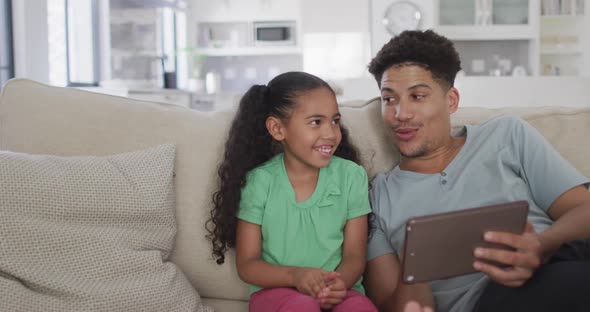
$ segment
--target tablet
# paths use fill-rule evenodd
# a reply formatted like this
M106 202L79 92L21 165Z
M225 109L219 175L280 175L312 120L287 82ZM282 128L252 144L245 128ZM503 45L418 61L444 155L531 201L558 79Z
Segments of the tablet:
M507 246L489 243L483 240L483 234L488 231L497 231L515 233L524 233L528 212L528 201L517 201L508 203L499 204L425 216L410 218L406 224L406 232L404 248L402 258L402 280L407 284L448 278L477 271L472 267L475 260L473 252L477 246L510 249Z

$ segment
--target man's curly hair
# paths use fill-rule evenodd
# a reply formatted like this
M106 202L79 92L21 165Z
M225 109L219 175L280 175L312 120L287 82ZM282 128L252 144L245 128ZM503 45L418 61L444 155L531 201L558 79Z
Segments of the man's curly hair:
M433 78L444 86L448 88L452 87L457 73L461 68L459 55L455 49L453 43L448 39L430 30L424 31L405 31L393 38L381 48L381 49L371 61L368 67L369 71L375 78L379 86L384 72L392 66L407 65L417 65L422 67L431 72Z

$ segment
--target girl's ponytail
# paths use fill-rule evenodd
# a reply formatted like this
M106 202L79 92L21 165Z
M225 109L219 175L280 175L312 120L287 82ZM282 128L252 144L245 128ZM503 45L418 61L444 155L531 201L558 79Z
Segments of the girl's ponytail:
M219 189L212 195L213 207L211 211L211 217L207 224L208 233L207 238L211 240L213 248L213 254L218 264L224 263L226 250L235 246L237 218L242 187L246 184L246 177L248 172L268 160L274 155L272 138L268 132L265 124L270 112L268 102L269 87L262 85L256 85L251 87L241 99L238 110L232 123L225 146L225 150L222 162L218 169Z

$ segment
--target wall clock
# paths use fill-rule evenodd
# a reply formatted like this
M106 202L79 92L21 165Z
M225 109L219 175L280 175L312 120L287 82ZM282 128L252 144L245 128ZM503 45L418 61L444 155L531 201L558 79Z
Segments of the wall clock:
M410 1L397 1L390 4L387 8L384 14L383 21L384 26L391 36L396 36L405 30L416 30L419 28L422 18L422 14L418 6Z

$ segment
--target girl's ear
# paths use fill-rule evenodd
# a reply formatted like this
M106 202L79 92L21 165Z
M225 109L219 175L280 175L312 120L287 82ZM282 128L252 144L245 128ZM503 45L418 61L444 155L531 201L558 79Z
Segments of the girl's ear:
M284 140L284 129L282 121L280 119L271 116L266 119L266 126L267 130L273 138L275 140L280 142L280 141Z

